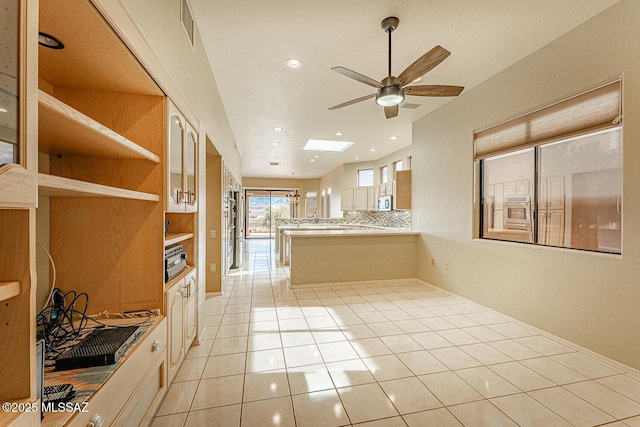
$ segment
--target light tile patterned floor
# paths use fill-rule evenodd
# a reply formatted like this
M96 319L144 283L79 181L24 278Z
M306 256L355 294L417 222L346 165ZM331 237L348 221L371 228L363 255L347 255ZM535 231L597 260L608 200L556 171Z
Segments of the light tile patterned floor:
M242 269L225 277L222 296L209 297L205 303L207 331L203 344L192 348L154 418L153 427L178 426L214 426L218 427L311 426L492 426L640 426L640 377L637 372L575 350L477 304L427 285L402 282L374 283L289 289L286 272L273 253L273 240L248 241Z

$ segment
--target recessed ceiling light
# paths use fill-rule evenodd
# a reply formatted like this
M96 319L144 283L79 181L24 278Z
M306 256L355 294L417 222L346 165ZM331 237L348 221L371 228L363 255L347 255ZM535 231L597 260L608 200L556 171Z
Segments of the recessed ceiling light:
M271 156L275 156L275 153L270 153Z
M283 128L281 127L274 127L274 131L279 131L277 132L283 131Z
M57 50L64 49L64 45L61 41L54 37L48 34L39 31L38 38L38 42L41 46Z
M0 113L4 113L8 112L8 110L4 108L0 107Z
M311 162L314 162L316 160L314 159L310 159Z
M354 144L353 142L343 141L321 140L309 139L305 146L304 145L303 151L310 151L333 152L343 152L347 149Z
M391 140L395 140L398 138L395 136L391 136L390 138Z
M338 136L342 136L343 134L343 133L339 131L334 135Z
M371 148L370 150L371 152L375 152L376 151L375 148Z
M278 142L272 142L271 145L276 146L278 145Z
M286 61L286 65L291 68L297 68L301 66L301 60L300 60L296 58L291 58Z
M317 155L313 156L316 158L319 158L319 156Z
M355 160L359 160L359 157L355 157L354 161Z

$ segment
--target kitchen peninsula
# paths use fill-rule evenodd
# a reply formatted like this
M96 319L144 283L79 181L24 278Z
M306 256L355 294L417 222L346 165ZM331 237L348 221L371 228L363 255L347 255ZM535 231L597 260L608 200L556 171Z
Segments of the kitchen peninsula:
M403 279L416 277L416 259L415 255L419 233L403 230L377 229L360 229L358 230L287 230L283 233L290 249L290 283L291 287L310 284L333 283L372 280Z

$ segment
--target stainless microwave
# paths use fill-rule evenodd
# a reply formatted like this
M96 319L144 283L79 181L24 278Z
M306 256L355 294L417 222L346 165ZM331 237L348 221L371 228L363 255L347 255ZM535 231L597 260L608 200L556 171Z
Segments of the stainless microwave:
M388 195L386 196L379 196L378 200L377 209L377 210L382 211L391 211L393 206L392 201L392 196Z

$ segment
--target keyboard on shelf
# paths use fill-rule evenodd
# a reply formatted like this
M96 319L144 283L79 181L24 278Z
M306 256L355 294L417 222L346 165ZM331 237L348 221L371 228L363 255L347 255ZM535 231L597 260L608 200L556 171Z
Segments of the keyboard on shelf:
M53 403L66 402L70 400L74 397L76 393L74 389L72 384L58 384L60 385L45 386L43 392L43 403Z

